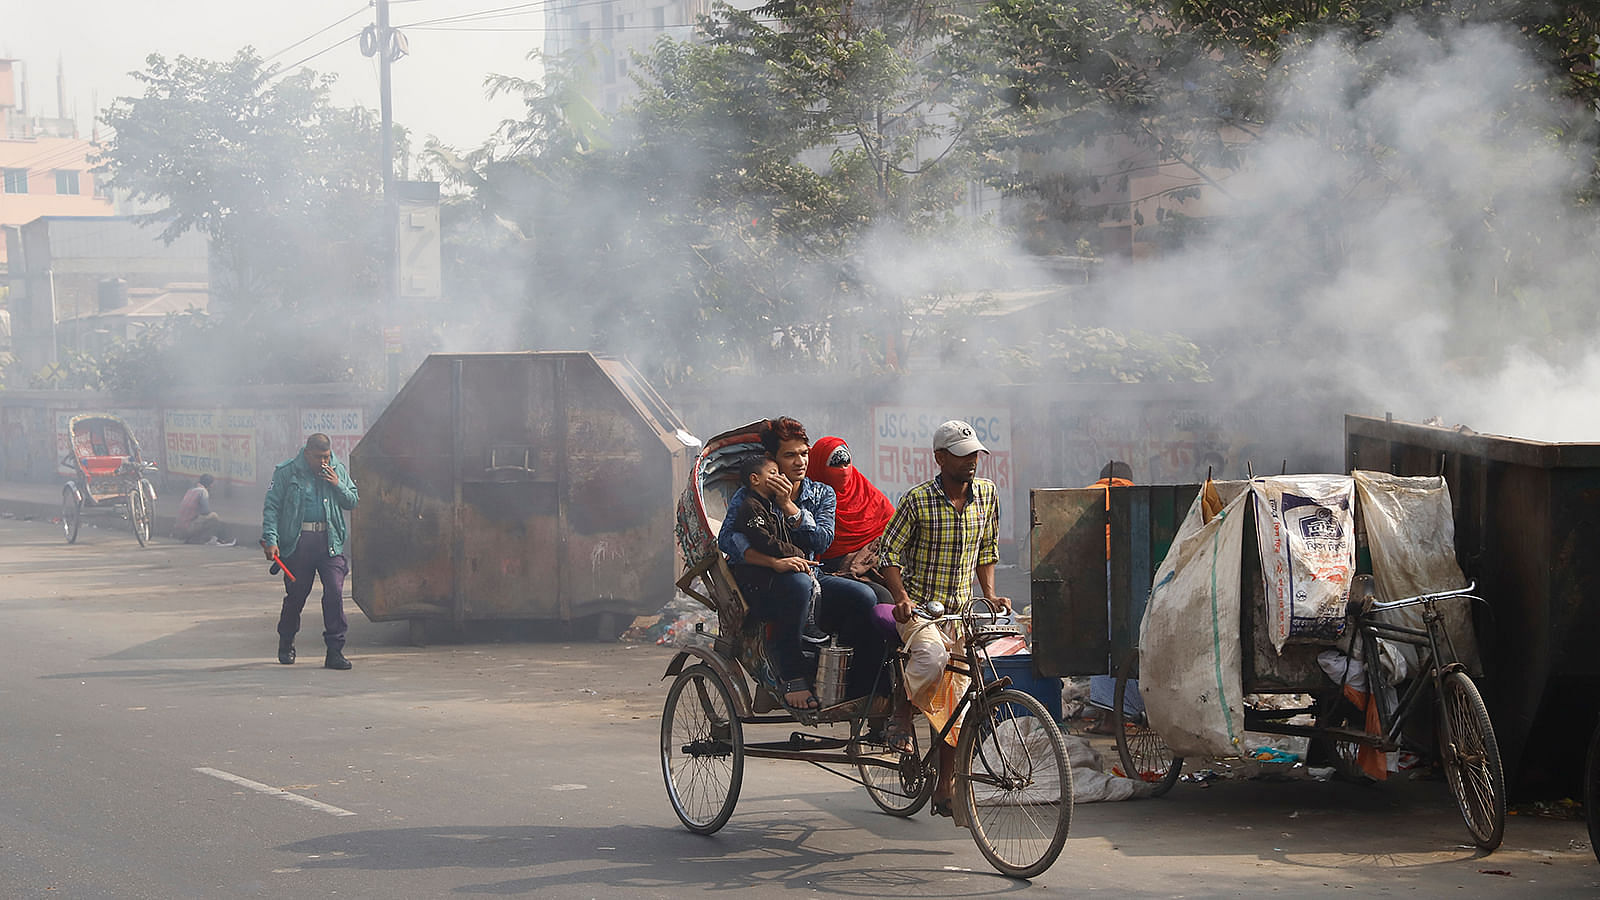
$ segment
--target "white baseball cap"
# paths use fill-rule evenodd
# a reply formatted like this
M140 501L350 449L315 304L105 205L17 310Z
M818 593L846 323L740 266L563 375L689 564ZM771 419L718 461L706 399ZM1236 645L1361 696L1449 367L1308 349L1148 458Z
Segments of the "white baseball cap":
M932 446L934 450L944 449L956 456L966 456L975 452L988 452L986 448L976 436L972 426L966 422L958 420L949 420L940 425L935 432Z

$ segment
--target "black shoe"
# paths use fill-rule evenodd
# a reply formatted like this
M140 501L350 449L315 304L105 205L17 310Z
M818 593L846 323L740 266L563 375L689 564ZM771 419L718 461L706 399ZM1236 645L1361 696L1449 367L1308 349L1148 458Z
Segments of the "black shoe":
M283 665L293 664L296 660L296 651L292 642L288 642L280 641L278 652L278 661Z
M347 670L352 668L352 663L344 657L341 651L336 649L328 650L324 664L325 668L339 670Z

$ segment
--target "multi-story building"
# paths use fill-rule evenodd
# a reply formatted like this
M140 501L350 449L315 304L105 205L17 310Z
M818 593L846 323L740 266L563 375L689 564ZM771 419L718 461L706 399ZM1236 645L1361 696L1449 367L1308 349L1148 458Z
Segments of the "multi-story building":
M629 74L633 52L644 52L664 34L679 40L692 40L699 18L711 12L712 0L555 0L547 8L544 54L550 59L574 53L584 65L590 80L587 94L598 109L614 113L637 89ZM757 5L743 2L735 5Z
M27 106L26 68L18 60L0 59L0 227L20 226L44 216L113 216L113 202L98 189L89 158L96 152L93 142L79 138L75 124L61 109L55 119L32 115ZM58 89L58 106L65 106L64 91ZM0 267L6 263L4 247L0 247Z

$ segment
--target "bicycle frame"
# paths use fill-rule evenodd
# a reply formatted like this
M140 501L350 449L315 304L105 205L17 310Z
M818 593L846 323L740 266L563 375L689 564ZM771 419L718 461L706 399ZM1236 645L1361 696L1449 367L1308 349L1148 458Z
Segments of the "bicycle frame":
M934 735L931 744L920 757L924 766L935 765L935 755L953 729L975 712L980 715L988 714L988 695L1010 687L1010 676L999 676L981 653L982 646L993 640L1018 633L1013 629L987 629L979 623L983 620L996 623L1003 615L994 611L979 612L972 607L983 604L979 600L960 613L936 617L919 616L931 627L947 622L959 623L963 638L964 655L947 663L945 671L969 676L969 684L945 723ZM849 781L863 783L858 777L830 768L831 765L869 765L896 770L901 764L898 754L863 755L858 752L856 738L844 739L795 731L787 741L745 744L746 757L798 760L809 762ZM908 654L904 649L898 649L886 659L883 672L890 673L892 690L898 691L904 680L903 666ZM743 724L781 724L797 721L786 714L740 717ZM848 720L855 734L870 715L870 704L863 704L857 714ZM989 673L989 680L984 677L985 667Z
M1448 633L1442 630L1443 613L1437 608L1438 601L1461 597L1482 602L1474 593L1475 583L1461 589L1434 593L1388 602L1370 601L1356 619L1357 636L1363 649L1369 692L1377 704L1380 733L1374 734L1354 729L1293 725L1268 719L1251 723L1249 727L1258 732L1295 736L1316 737L1334 736L1341 740L1372 746L1386 752L1399 749L1402 730L1428 687L1439 696L1445 674L1463 667L1455 659L1455 651ZM1378 642L1379 638L1428 649L1427 655L1418 662L1426 674L1418 672L1390 710L1384 699L1384 688L1389 687L1380 658ZM1420 629L1381 621L1380 614L1410 606L1421 606L1424 628ZM1441 646L1448 651L1449 662L1441 664ZM1345 683L1342 678L1337 688L1342 693Z

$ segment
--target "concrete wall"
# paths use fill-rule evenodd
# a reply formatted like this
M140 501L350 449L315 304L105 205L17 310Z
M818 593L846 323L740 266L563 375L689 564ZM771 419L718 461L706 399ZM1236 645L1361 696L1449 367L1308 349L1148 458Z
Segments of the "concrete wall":
M47 484L62 480L67 472L58 464L66 450L66 424L72 415L91 412L109 413L123 417L139 442L144 457L161 467L160 482L167 488L185 485L203 472L215 475L219 491L257 493L268 484L274 466L293 455L310 432L328 432L339 456L346 456L387 402L387 395L338 385L245 387L231 391L193 391L173 396L162 406L152 406L92 392L42 391L7 391L0 395L0 479Z

